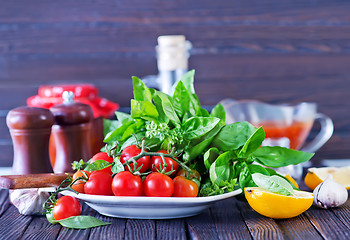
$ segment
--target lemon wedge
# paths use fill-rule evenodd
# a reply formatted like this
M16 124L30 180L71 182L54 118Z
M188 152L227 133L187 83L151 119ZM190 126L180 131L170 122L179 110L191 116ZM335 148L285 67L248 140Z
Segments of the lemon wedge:
M342 184L348 191L350 188L350 166L346 166L348 167L342 167L338 168L334 167L309 168L307 173L304 179L305 184L311 189L313 190L331 174L334 180L339 183Z
M244 193L247 200L250 206L256 211L262 215L267 217L279 219L290 218L294 217L302 213L311 207L313 200L313 194L308 192L294 190L294 195L288 196L270 192L261 188L257 187L250 187L244 189Z

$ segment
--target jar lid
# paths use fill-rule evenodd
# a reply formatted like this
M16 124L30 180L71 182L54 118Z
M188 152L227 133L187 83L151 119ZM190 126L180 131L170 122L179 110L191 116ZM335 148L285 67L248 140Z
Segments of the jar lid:
M38 95L41 97L49 98L53 97L57 97L61 98L62 94L66 91L70 91L73 92L74 96L77 98L86 98L93 99L97 97L98 95L98 88L91 84L63 84L61 85L48 85L40 86L38 91Z
M119 108L119 104L115 103L104 98L98 97L98 88L91 84L65 84L63 85L50 85L40 86L38 91L38 95L32 96L27 99L27 105L33 107L40 107L49 109L54 106L63 103L62 95L64 91L70 91L74 93L76 102L80 102L89 105L92 109L95 117L103 117L108 118L112 116L115 111Z
M65 99L63 104L59 104L54 106L50 108L50 110L53 114L55 119L55 124L60 125L71 125L85 123L90 122L93 118L93 112L90 106L86 104L77 102L74 102L71 97L70 99Z
M52 113L47 109L34 107L30 107L22 106L24 107L20 107L10 110L6 118L7 126L12 129L36 129L51 128L51 127L54 123L54 117Z

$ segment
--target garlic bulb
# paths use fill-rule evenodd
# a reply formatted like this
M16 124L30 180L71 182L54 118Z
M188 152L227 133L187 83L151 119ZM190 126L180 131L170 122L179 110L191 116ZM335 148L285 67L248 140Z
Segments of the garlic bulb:
M322 208L327 209L333 207L337 207L343 204L347 201L348 197L348 192L344 186L334 181L332 175L329 175L326 179L315 188L313 192L314 196L314 203L318 206Z
M30 215L39 214L42 212L44 203L48 198L50 193L43 191L39 188L34 188L32 189L24 189L10 190L9 194L11 203L18 209L21 214L26 215Z

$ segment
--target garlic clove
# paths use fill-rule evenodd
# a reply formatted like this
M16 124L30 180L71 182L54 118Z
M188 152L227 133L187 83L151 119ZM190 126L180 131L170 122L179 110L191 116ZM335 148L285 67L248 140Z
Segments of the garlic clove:
M31 215L40 214L42 211L44 202L48 199L49 195L49 193L37 188L34 188L30 189L24 189L10 190L9 194L11 203L16 207L21 214L26 215Z
M340 206L346 202L348 198L348 192L344 186L336 182L333 178L331 174L326 178L326 179L315 188L313 192L314 196L314 204L315 204L320 207L326 209Z

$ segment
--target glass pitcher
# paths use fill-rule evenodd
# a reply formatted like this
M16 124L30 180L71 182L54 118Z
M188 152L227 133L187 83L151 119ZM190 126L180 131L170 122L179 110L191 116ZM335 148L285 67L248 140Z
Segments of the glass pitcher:
M253 100L247 100L237 101L230 99L225 99L220 102L224 107L226 111L226 121L228 124L240 121L247 121L257 127L262 126L265 132L266 137L263 143L264 146L280 146L308 152L315 152L325 144L329 140L333 133L334 128L332 120L324 114L317 112L317 104L304 102L296 105L277 105L265 103ZM302 166L300 165L291 165L277 170L281 173L290 175L299 181L302 174ZM319 121L321 126L320 131L312 141L305 145L305 142L310 132L315 120Z

